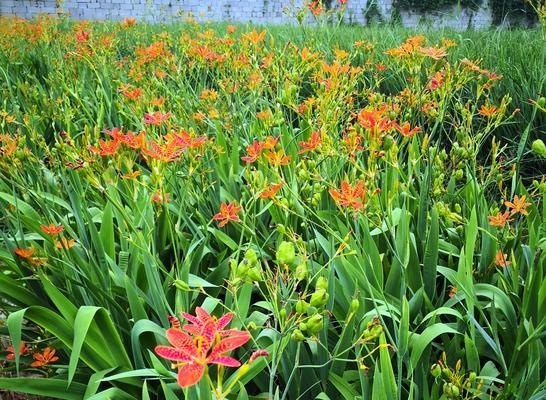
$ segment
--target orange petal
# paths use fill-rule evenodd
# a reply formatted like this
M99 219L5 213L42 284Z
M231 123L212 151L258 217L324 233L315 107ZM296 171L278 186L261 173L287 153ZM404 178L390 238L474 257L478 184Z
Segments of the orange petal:
M200 364L193 363L187 364L183 366L179 369L178 376L178 383L182 388L186 388L195 384L199 382L203 375L204 370L204 366Z

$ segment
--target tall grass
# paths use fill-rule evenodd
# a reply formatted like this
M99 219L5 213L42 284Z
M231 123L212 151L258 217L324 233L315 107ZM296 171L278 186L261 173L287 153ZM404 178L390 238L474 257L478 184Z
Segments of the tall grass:
M415 38L416 32L394 27L269 27L261 34L260 27L186 24L162 26L128 22L79 24L65 20L17 21L2 19L0 65L2 103L0 149L0 308L5 320L0 330L6 343L0 389L63 399L229 398L320 399L474 399L543 398L545 388L546 188L539 151L531 152L530 141L543 133L544 113L527 102L543 92L544 31L422 32L427 39ZM167 343L165 329L177 329L170 315L199 312L198 306L218 317L232 311L231 328L248 332L252 339L231 353L244 364L239 369L207 365L204 378L187 388L177 384L176 371L184 366L161 360L154 346ZM58 360L35 366L45 347L55 348ZM206 341L204 330L191 341L198 347ZM255 349L267 350L268 356L252 361ZM442 39L452 39L458 46L443 49ZM142 141L127 133L145 131Z

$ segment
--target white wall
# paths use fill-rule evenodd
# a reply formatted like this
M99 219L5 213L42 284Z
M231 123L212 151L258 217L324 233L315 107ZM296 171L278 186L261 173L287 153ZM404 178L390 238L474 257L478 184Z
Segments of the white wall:
M63 0L62 9L69 12L74 19L110 19L117 20L132 16L139 20L156 21L172 21L180 18L180 14L192 13L199 20L232 21L262 23L288 23L296 21L285 12L294 5L301 6L305 0ZM454 6L438 13L423 15L413 12L401 11L401 19L403 24L410 27L425 23L434 27L446 26L458 29L465 29L469 27L481 28L490 26L492 21L491 13L487 7L483 7L476 11L465 9L461 10ZM55 0L0 0L0 15L15 15L26 18L31 18L41 13L54 14L57 8ZM367 23L366 12L370 0L348 0L345 17L348 22L363 24ZM378 8L384 20L390 20L393 0L377 0Z

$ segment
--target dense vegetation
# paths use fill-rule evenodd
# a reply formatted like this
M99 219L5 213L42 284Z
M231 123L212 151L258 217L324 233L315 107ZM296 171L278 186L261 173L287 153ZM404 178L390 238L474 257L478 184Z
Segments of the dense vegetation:
M412 32L401 28L313 27L261 27L196 24L190 21L170 26L147 25L130 19L120 23L78 23L55 18L32 21L2 18L0 24L0 306L2 342L0 390L66 399L233 399L266 398L281 399L540 399L546 395L546 201L544 126L544 31Z

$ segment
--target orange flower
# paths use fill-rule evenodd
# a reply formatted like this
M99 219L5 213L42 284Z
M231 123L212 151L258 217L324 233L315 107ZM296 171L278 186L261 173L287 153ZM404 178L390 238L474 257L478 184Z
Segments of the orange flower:
M321 4L319 0L315 0L308 3L307 2L307 6L313 15L317 16L321 14L322 12L322 8Z
M153 195L152 201L156 203L164 203L162 202L168 203L172 202L172 198L171 200L170 197L171 193L168 193L162 194L162 192L158 189L154 196Z
M450 284L449 288L450 288L449 298L454 298L457 293L457 288L455 286L451 286Z
M261 144L262 149L266 150L270 150L274 148L278 143L280 139L280 137L275 138L275 137L270 135L265 138L265 139Z
M121 92L127 99L132 100L134 101L138 99L142 93L142 89L137 88L131 89L133 90L125 89L121 90Z
M78 42L80 42L80 43L88 41L90 37L91 33L91 31L85 31L84 32L83 27L80 31L76 32L75 36Z
M160 125L172 116L172 115L171 111L165 114L159 111L157 111L150 114L146 113L144 116L144 122L145 124Z
M297 153L299 154L306 153L306 152L315 150L321 143L321 139L320 135L317 131L313 131L311 135L308 142L302 141L299 142L299 145L302 149Z
M133 26L136 25L137 22L135 18L131 17L132 18L124 18L123 23L123 27L128 28Z
M28 248L22 247L24 248L16 248L15 250L15 254L24 259L30 259L30 258L34 253L34 249L32 248Z
M488 216L490 225L493 226L501 228L505 226L508 223L512 221L513 220L509 218L510 214L509 212L502 213L498 212L497 215L493 216L493 215Z
M442 47L438 48L433 46L431 47L425 48L421 47L419 50L420 53L425 56L431 58L435 60L439 60L447 56L446 48Z
M384 116L384 112L387 110L385 108L378 110L367 110L365 109L361 110L357 117L358 117L358 122L362 127L371 131L374 136L376 136L390 129L393 123L388 116Z
M353 189L347 180L344 180L341 184L341 190L334 189L330 189L329 192L332 197L338 205L345 207L351 207L357 210L363 208L365 199L365 189L363 180L358 181Z
M478 111L479 114L485 117L492 117L496 115L498 111L497 107L493 105L487 105L489 106L483 105L482 105Z
M495 261L495 265L505 268L511 264L511 261L508 260L508 258L507 254L503 254L501 250L499 249L496 255Z
M104 156L114 155L117 151L120 145L120 143L116 140L106 141L101 139L100 141L99 139L99 146L98 148L94 146L89 146L90 151L94 153L99 155Z
M54 236L58 235L60 233L64 230L64 226L62 225L56 226L56 225L52 223L48 226L44 225L41 225L41 229L47 234Z
M57 248L59 249L63 249L67 250L73 247L75 243L74 239L67 240L64 236L60 241L56 241L55 243Z
M253 143L247 146L247 156L242 157L241 160L242 160L248 163L254 163L258 158L259 157L262 150L262 146L261 143L256 140Z
M411 130L409 122L405 122L401 128L397 123L393 123L393 125L398 132L402 135L406 137L410 137L420 132L420 128L419 127L415 127Z
M242 207L236 205L235 201L232 201L229 205L225 203L221 203L220 208L220 212L213 216L213 220L219 221L219 227L225 226L230 220L235 222L239 222L240 220L237 214L241 209Z
M284 184L284 182L281 182L277 184L271 184L263 190L263 192L259 196L263 199L272 199Z
M33 354L33 358L36 360L30 365L33 367L42 367L47 365L58 360L59 358L55 356L56 349L51 349L47 346L43 351L43 353L37 353Z
M278 152L270 151L265 156L270 164L276 166L288 165L288 163L291 158L291 156L286 156L285 157L284 152L281 148Z
M21 340L20 345L19 355L22 356L29 352L30 349L29 348L23 340L22 342ZM13 346L11 346L7 348L7 350L9 353L10 354L6 355L6 359L11 359L9 360L15 359L15 354Z
M510 214L513 215L519 212L520 213L527 216L529 212L525 209L533 204L529 202L525 202L526 198L526 196L524 195L520 197L516 196L514 196L513 202L505 201L505 205L510 209L511 209Z

